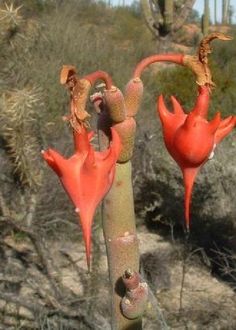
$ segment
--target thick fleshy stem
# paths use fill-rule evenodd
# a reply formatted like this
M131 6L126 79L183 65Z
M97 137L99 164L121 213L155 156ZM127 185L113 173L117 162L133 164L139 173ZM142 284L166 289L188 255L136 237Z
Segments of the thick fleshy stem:
M180 54L156 54L158 55L153 55L146 58L139 62L135 69L133 74L133 78L140 78L143 71L150 65L154 63L163 61L168 62L177 63L175 64L183 65L183 61L184 55Z
M116 163L116 173L112 188L106 196L103 207L103 227L106 246L107 251L111 290L112 308L112 329L115 330L127 329L140 330L142 329L142 322L140 313L135 319L128 319L121 311L121 300L125 293L125 287L121 277L127 269L132 269L134 273L139 271L139 258L138 241L136 233L133 194L131 175L131 164L129 160L128 162L121 164Z
M121 300L125 293L125 286L122 281L122 274L129 268L138 273L139 267L139 259L138 242L136 232L132 183L130 159L132 155L133 143L135 131L135 122L134 118L126 117L123 94L116 87L104 91L103 99L98 99L96 106L99 114L98 126L100 146L101 150L108 144L109 128L112 125L119 135L122 143L122 148L115 171L115 176L112 187L106 196L103 203L102 209L103 229L107 252L112 307L111 312L112 330L118 330L125 329L142 330L142 324L141 315L132 320L125 317L121 310ZM96 96L91 100L96 102Z

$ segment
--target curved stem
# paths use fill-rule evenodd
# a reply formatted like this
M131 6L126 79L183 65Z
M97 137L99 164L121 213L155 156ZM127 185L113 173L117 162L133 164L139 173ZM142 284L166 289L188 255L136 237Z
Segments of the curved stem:
M145 68L146 68L151 64L162 61L172 62L177 64L184 65L183 62L184 55L182 54L156 54L158 55L153 55L146 58L139 62L135 69L133 74L133 78L140 78L141 75Z
M104 71L96 71L92 73L83 77L83 79L85 79L89 81L91 85L94 85L97 80L103 80L106 85L106 89L111 89L111 88L113 84L112 79L109 74Z

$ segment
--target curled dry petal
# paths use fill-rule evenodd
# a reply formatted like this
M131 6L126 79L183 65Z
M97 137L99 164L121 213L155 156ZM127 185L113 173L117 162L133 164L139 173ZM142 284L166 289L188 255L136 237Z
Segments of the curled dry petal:
M60 83L63 85L68 83L71 79L71 78L76 76L76 68L74 66L68 65L63 65L62 70L61 68L60 79Z
M190 68L195 74L197 79L196 78L196 83L200 86L211 89L211 88L215 87L215 85L212 79L211 71L208 64L208 56L211 52L210 42L215 39L223 40L225 41L233 39L229 36L224 35L223 33L214 32L202 39L198 50L197 55L191 56L193 55L185 55L183 59L183 61L184 65Z
M87 132L87 130L82 126L79 132L74 130L74 135L75 153L68 159L63 158L60 154L50 148L42 153L43 157L48 164L57 174L65 190L74 204L77 213L79 213L80 223L82 228L83 236L85 243L87 263L89 268L90 262L91 240L91 231L92 223L95 211L98 205L110 189L113 181L115 170L115 165L120 153L121 147L120 139L115 129L112 129L112 140L108 149L104 151L100 152L95 151L89 142L91 138L92 134Z
M198 54L200 62L205 63L209 62L208 61L208 54L210 54L211 53L210 42L214 40L214 39L218 39L224 41L228 41L234 39L230 36L228 36L220 32L214 32L206 36L201 40L198 52Z

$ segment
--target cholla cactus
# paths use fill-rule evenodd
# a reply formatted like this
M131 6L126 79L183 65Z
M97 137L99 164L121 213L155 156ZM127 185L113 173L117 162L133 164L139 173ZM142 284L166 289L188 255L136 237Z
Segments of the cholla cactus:
M24 21L22 17L19 12L22 6L16 7L14 7L13 3L9 4L5 3L5 4L2 9L1 7L0 10L0 32L1 30L0 37L2 42L9 40L16 32Z
M160 41L168 40L168 36L172 36L180 29L181 29L192 8L194 4L195 0L180 1L166 0L141 0L141 4L142 10L147 26L153 35Z
M11 30L17 27L22 23L23 19L21 15L19 14L19 10L20 10L22 6L16 7L15 8L13 3L9 4L5 3L5 5L4 7L0 9L0 25L1 29L3 26L4 30Z
M3 8L0 8L0 32L1 30L0 36L2 43L7 42L7 45L14 49L18 50L19 54L22 54L28 51L30 47L34 44L38 37L40 32L40 25L38 21L34 19L26 19L22 16L20 12L22 8L22 5L15 8L13 3L9 4L5 3L5 7L4 5Z
M13 163L15 173L22 184L33 188L39 185L41 180L41 172L38 166L38 162L39 158L38 153L40 149L39 140L38 112L43 104L41 91L35 87L26 87L23 89L4 93L1 99L1 113L0 111L1 128L0 132L6 142L6 146Z

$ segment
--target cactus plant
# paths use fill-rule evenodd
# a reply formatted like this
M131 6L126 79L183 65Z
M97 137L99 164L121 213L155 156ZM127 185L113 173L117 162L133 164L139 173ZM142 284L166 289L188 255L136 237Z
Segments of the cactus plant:
M22 185L27 186L35 190L40 184L42 177L41 169L39 169L38 164L39 159L38 152L40 149L40 129L38 123L38 110L43 107L42 93L38 87L26 87L25 88L3 93L1 100L1 110L0 117L2 125L0 133L4 139L10 156L14 166L15 173Z
M229 4L229 0L222 0L222 24L227 24L228 22L228 18Z
M204 3L204 13L202 17L202 32L205 37L208 33L209 27L210 16L209 9L209 0L205 0Z
M217 2L218 1L214 0L214 23L216 26L217 22Z
M208 56L210 52L210 42L214 39L227 40L232 39L220 33L213 33L202 40L196 56L177 54L165 54L155 55L145 58L136 66L131 79L125 87L124 95L113 83L111 77L103 71L97 71L81 78L76 73L76 69L72 66L63 66L61 73L61 83L67 86L70 94L70 114L64 117L71 125L75 148L75 154L67 160L51 149L43 152L43 157L59 177L62 184L75 206L79 214L86 247L87 263L90 259L90 239L92 218L99 203L103 198L103 229L107 252L111 288L112 304L112 329L142 329L141 319L148 302L148 290L147 285L138 274L139 266L138 242L136 233L131 173L131 161L134 145L136 126L135 117L140 105L143 93L143 85L141 76L146 67L155 62L164 61L175 63L191 69L196 74L196 82L199 87L199 94L193 111L189 114L185 114L177 100L172 97L174 112L170 113L166 108L162 97L159 98L159 113L163 129L164 140L168 151L178 164L183 172L185 188L185 217L187 230L189 230L189 208L192 189L196 174L206 161L210 158L215 147L235 126L235 117L231 116L222 121L218 113L212 121L207 122L207 113L211 89L214 85L208 63ZM105 90L100 93L95 93L91 98L98 116L98 130L102 136L100 152L93 151L89 141L91 135L89 121L90 116L86 109L86 104L90 90L97 80L103 80L105 84Z
M194 4L195 0L180 1L168 0L163 1L155 0L141 0L142 11L146 22L147 26L151 32L158 41L159 45L159 51L162 51L162 45L175 33L182 27Z

